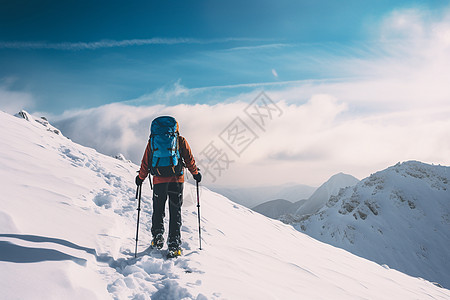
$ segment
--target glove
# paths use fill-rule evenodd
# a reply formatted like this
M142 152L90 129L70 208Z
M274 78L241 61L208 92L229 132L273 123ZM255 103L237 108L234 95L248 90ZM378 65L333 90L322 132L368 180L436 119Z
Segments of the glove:
M143 180L138 176L140 175L137 175L135 181L135 182L137 186L141 186L144 180Z
M196 173L198 174L193 175L193 177L197 182L201 182L202 176L200 172Z

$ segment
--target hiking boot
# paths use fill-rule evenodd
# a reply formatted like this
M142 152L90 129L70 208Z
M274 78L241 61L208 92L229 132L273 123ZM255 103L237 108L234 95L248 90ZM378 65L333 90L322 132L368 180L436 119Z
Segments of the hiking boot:
M180 246L176 246L178 247L170 247L168 250L167 258L174 258L182 255L182 250Z
M151 247L158 250L163 248L164 242L164 238L162 234L160 233L159 233L152 239L151 243Z

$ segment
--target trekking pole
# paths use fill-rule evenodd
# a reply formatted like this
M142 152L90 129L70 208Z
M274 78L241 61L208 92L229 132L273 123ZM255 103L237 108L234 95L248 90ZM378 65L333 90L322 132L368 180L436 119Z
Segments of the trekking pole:
M196 180L197 197L197 201L198 215L199 231L199 240L200 248L198 249L202 250L201 243L201 228L200 219L201 221L200 212L200 208L199 191L199 182L197 181Z
M135 259L137 256L138 238L139 230L139 220L141 208L140 209L141 203L141 193L142 185L138 185L137 187L136 194L136 198L138 201L138 205L137 212L138 210L137 225L136 237L135 254Z

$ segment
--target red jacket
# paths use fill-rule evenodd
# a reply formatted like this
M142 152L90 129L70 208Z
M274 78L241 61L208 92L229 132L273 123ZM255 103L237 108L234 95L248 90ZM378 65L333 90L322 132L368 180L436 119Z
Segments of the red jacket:
M197 167L189 145L184 137L179 136L178 140L180 149L179 147L180 154L183 160L185 165L190 172L194 175L198 173L198 169ZM149 172L148 162L151 154L151 150L150 143L148 143L142 160L140 169L139 173L139 177L143 180L148 176ZM184 174L178 176L163 177L161 176L153 176L153 184L165 183L170 182L184 182Z

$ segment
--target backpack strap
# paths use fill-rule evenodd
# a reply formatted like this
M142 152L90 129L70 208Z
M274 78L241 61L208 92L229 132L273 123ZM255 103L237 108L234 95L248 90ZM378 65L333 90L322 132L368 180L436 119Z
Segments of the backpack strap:
M154 146L153 143L154 139L152 134L151 133L149 140L150 148L150 152L148 158L148 170L150 171L152 167L153 157L153 150Z

